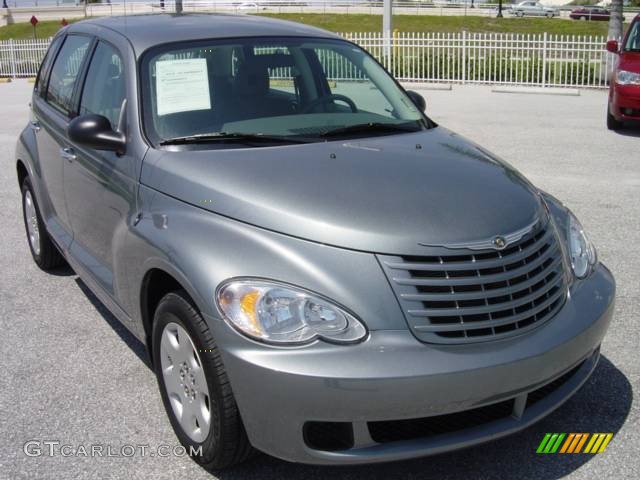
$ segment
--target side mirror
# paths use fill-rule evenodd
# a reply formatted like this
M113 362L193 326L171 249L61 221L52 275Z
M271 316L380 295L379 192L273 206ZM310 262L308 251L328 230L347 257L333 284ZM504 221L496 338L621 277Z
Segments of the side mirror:
M608 52L614 53L618 53L619 49L618 41L614 40L608 40L606 44L606 48Z
M75 118L68 124L67 131L68 136L72 141L97 150L113 151L119 154L124 154L126 147L126 138L122 133L114 131L111 126L110 121L104 116L93 114L86 114Z
M418 108L423 112L426 110L426 102L424 98L418 93L410 90L406 92L411 99Z

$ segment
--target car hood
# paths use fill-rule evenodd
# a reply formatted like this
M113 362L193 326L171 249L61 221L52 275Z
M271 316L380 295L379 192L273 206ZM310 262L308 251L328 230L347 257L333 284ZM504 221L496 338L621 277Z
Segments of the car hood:
M472 242L510 233L529 225L539 217L542 207L538 191L512 168L476 145L441 127L420 132L363 139L268 147L178 151L151 150L144 161L140 182L154 189L209 211L277 232L340 247L389 254L420 254L426 245Z

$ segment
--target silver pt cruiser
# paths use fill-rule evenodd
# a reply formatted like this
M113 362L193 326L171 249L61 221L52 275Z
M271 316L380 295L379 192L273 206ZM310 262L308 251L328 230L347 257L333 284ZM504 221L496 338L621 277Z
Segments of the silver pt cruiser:
M17 142L16 163L29 245L35 262L46 271L67 262L110 311L147 346L169 419L181 443L201 451L194 458L207 469L220 469L244 460L255 448L289 461L319 464L350 464L405 459L469 446L523 429L560 406L586 381L598 362L599 348L612 316L615 285L576 218L558 200L534 187L507 163L427 118L421 95L403 89L367 52L331 33L293 23L247 16L159 15L89 20L65 28L54 38L35 82L30 122Z

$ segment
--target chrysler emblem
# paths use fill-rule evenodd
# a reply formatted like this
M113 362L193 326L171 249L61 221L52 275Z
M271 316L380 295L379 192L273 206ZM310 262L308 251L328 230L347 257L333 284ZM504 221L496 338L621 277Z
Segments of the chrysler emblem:
M476 240L468 242L456 243L442 243L438 244L422 243L418 245L429 247L443 247L451 249L486 250L490 249L501 250L518 241L538 227L544 219L536 218L533 222L520 229L504 235L499 235L483 239Z
M493 240L493 244L496 249L500 250L506 247L507 242L506 242L505 238L500 236L496 236Z

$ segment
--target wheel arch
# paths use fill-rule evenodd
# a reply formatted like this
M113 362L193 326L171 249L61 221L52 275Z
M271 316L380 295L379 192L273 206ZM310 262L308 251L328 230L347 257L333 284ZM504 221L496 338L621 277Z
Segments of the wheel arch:
M20 159L19 158L16 162L16 170L18 179L19 187L20 188L21 188L25 178L29 176L29 172L25 163Z
M152 336L154 315L158 305L163 297L170 292L180 290L184 292L197 310L203 311L197 300L197 296L187 280L178 272L171 268L165 265L156 265L148 268L143 277L140 289L139 303L145 343L149 354L149 360L153 363L152 347L153 349Z

